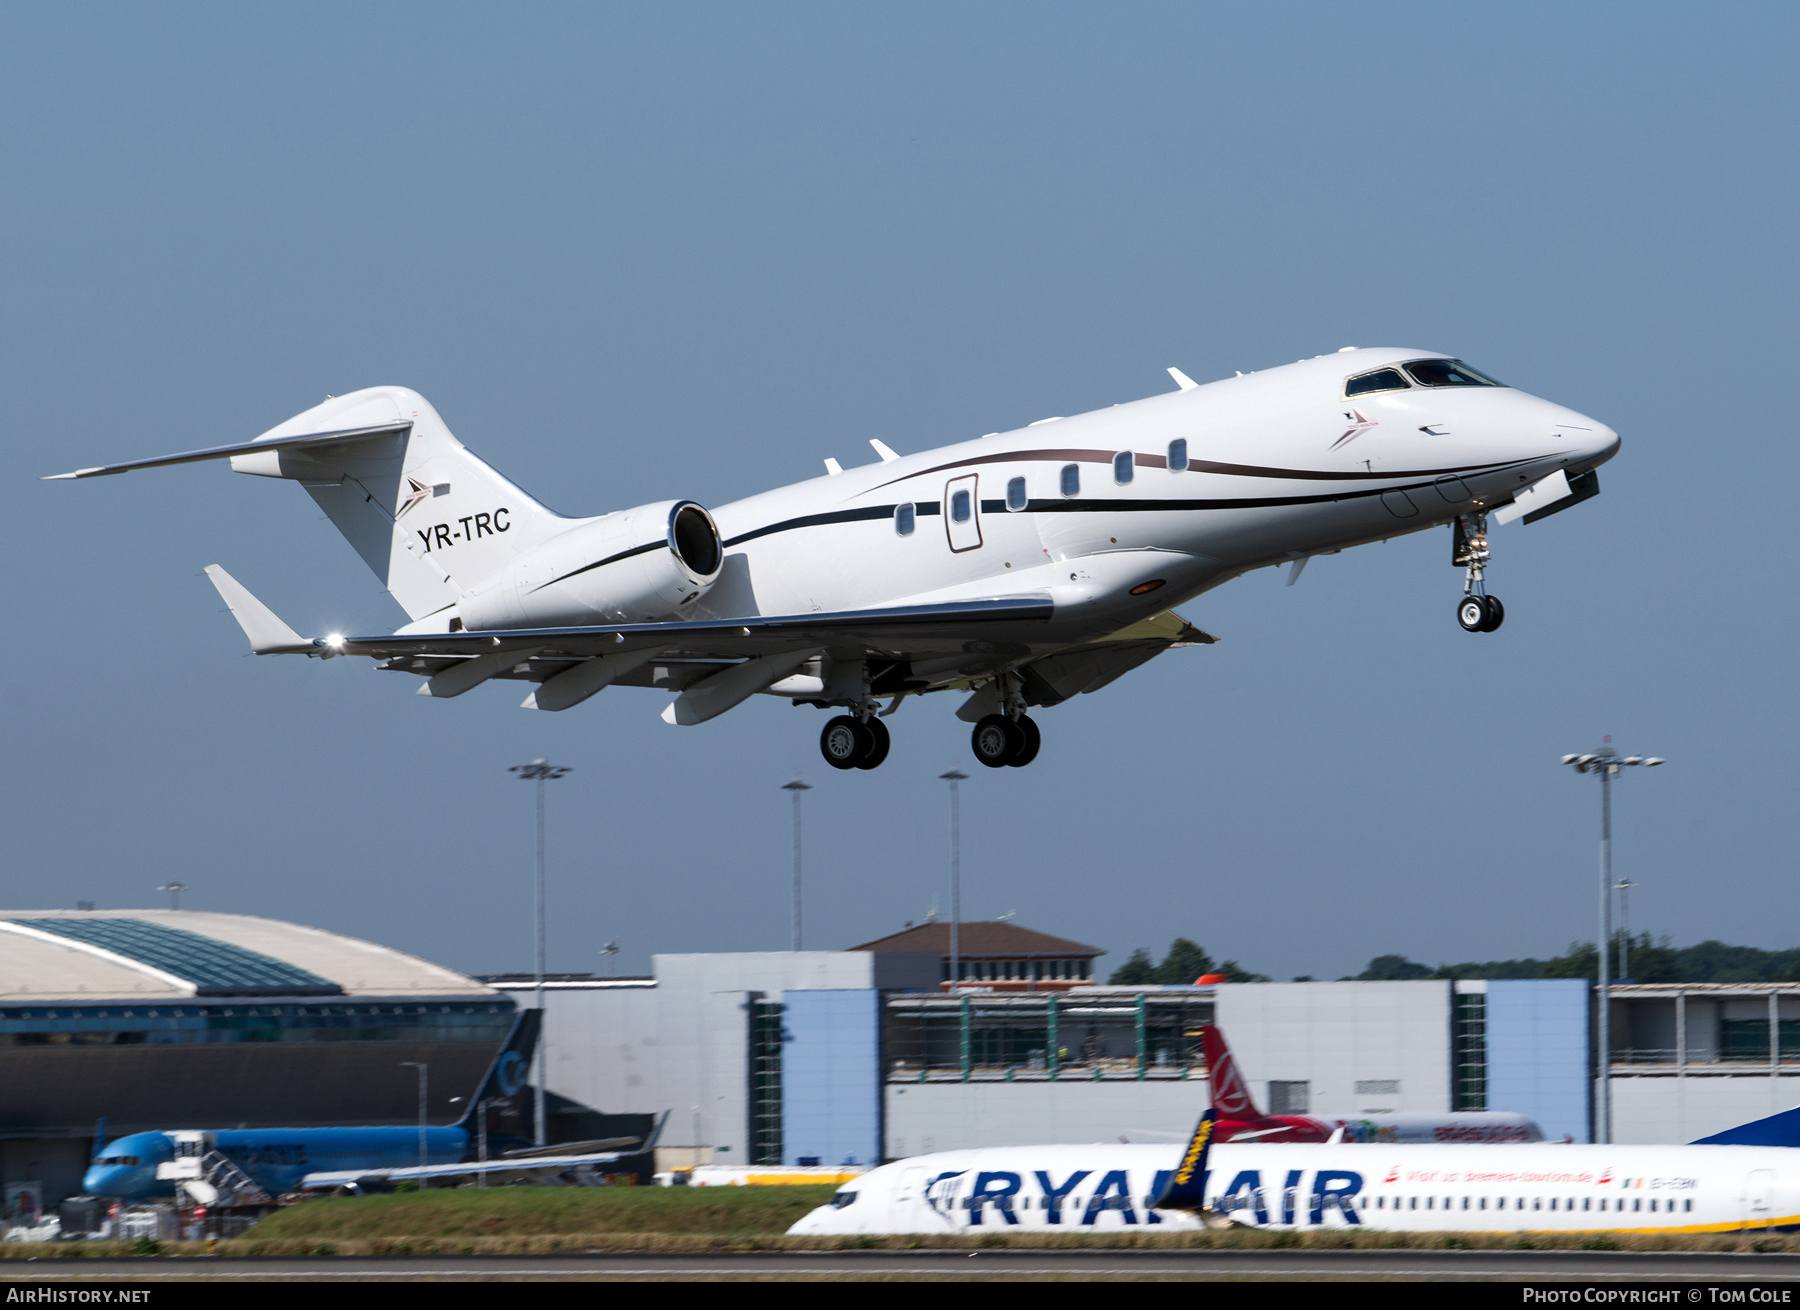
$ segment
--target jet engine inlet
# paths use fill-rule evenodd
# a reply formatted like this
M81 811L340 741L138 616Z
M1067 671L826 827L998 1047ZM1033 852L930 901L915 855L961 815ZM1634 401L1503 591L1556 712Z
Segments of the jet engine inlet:
M706 509L693 502L678 502L670 513L668 536L670 548L692 576L696 583L710 583L717 575L722 559L722 547L718 529Z

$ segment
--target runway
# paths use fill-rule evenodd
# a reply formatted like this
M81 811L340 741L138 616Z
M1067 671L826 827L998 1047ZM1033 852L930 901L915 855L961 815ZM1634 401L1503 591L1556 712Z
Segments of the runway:
M765 1252L712 1255L575 1254L544 1256L461 1256L68 1259L5 1262L0 1281L96 1281L131 1283L198 1280L366 1281L955 1280L1418 1280L1743 1283L1800 1281L1800 1254L1512 1251L1275 1251L996 1250L964 1251Z

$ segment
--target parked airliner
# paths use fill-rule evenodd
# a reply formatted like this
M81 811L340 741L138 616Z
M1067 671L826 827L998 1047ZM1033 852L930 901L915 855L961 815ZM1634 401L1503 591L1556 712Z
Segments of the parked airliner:
M1293 1230L1357 1227L1393 1231L1586 1231L1690 1233L1800 1228L1800 1155L1793 1148L1740 1146L1248 1144L1211 1144L1214 1112L1208 1109L1188 1146L1111 1144L992 1148L910 1157L865 1173L788 1230L794 1235L931 1234L982 1231L1220 1227L1230 1225Z
M1526 1116L1506 1111L1401 1112L1376 1114L1353 1118L1264 1114L1258 1106L1219 1026L1209 1023L1201 1028L1211 1105L1216 1118L1215 1138L1219 1143L1258 1141L1269 1143L1336 1142L1390 1143L1505 1143L1542 1141L1544 1136L1536 1123Z
M1172 368L1178 391L904 456L871 439L880 462L848 469L828 458L826 475L718 507L676 498L587 518L559 517L465 449L423 396L389 385L330 398L250 441L53 475L76 479L220 458L238 472L300 482L370 566L412 621L390 635L301 637L216 564L207 570L258 654L359 655L424 679L419 694L454 698L489 680L532 683L524 708L565 711L614 682L676 693L662 717L677 725L701 724L761 692L836 711L821 733L821 751L833 767L874 769L888 754L886 719L911 694L960 690L977 760L993 768L1029 764L1041 741L1029 711L1096 690L1166 650L1214 641L1170 608L1256 568L1287 564L1291 583L1311 557L1448 524L1452 562L1465 572L1457 619L1468 631L1494 632L1506 611L1486 589L1489 521L1539 520L1599 493L1596 470L1620 445L1606 424L1506 385L1456 359L1419 349L1351 349L1200 386Z
M545 1150L481 1132L481 1118L497 1103L522 1093L541 1024L541 1010L523 1010L456 1125L418 1127L413 1125L135 1132L109 1142L97 1140L94 1158L82 1181L85 1193L138 1202L174 1196L177 1180L208 1204L208 1194L260 1190L269 1199L297 1189L382 1185L405 1179L455 1179L477 1174L510 1175L564 1171L606 1164L651 1147L635 1139L566 1143Z

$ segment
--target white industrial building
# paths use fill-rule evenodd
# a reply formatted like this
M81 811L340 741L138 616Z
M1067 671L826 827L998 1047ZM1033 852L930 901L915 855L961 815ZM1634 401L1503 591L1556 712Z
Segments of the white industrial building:
M943 962L931 954L860 951L657 956L654 977L627 980L565 979L548 986L549 1089L609 1113L672 1113L664 1143L695 1145L721 1163L856 1163L975 1146L1097 1140L1172 1141L1185 1137L1209 1098L1197 1026L1216 1019L1263 1110L1348 1118L1412 1111L1509 1110L1531 1115L1551 1138L1593 1140L1593 986L1580 980L1494 980L1221 984L1209 986L947 988ZM1687 1142L1800 1104L1800 986L1619 987L1614 995L1614 1141ZM517 996L529 983L497 983Z

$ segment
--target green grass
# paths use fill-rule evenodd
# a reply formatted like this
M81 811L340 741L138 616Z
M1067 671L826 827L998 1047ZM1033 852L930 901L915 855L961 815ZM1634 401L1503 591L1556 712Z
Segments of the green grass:
M826 1202L837 1188L830 1185L695 1188L623 1187L601 1188L506 1187L486 1189L464 1188L310 1201L285 1208L260 1222L249 1235L260 1240L365 1241L384 1237L459 1238L556 1235L668 1234L743 1237L779 1235L810 1210Z

